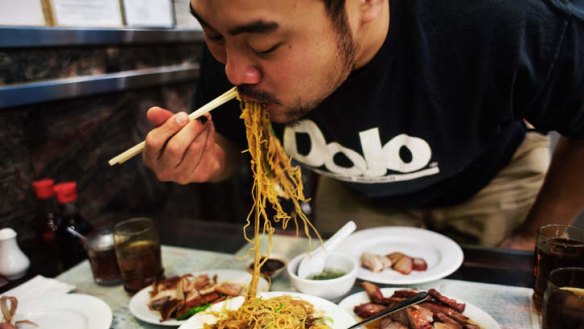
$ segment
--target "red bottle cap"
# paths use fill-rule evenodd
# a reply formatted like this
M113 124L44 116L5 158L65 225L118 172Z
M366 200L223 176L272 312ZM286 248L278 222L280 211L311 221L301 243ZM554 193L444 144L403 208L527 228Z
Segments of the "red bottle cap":
M56 194L58 202L61 203L66 203L73 202L77 200L77 182L64 182L55 185L54 190Z
M54 181L53 179L45 178L47 179L43 179L35 181L32 184L34 188L37 198L42 199L47 199L53 196L54 196Z

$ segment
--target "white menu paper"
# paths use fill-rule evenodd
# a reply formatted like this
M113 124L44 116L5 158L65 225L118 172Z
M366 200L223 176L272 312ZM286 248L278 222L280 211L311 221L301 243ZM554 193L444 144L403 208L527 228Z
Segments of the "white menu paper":
M11 0L0 0L0 25L27 26L44 26L46 23L41 0L21 0L17 1Z
M123 0L124 14L126 25L132 27L148 27L171 28L174 26L174 18L172 0Z
M50 0L54 23L56 26L79 27L122 27L123 23L120 4L119 0Z

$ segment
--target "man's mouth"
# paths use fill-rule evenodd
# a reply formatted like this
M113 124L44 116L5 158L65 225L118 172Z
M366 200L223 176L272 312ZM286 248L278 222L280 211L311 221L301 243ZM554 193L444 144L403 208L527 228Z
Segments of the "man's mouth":
M256 103L266 104L267 103L256 98L247 96L240 93L241 98L245 101L247 102L251 102Z
M276 104L278 103L275 98L268 93L263 92L252 89L246 85L242 85L237 87L241 98L246 101L260 103L265 104L269 104L271 103Z

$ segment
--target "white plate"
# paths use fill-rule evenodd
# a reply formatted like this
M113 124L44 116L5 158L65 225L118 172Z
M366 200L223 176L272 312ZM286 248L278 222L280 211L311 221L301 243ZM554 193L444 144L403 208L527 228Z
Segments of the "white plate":
M457 300L457 302L466 304L465 310L463 314L471 319L475 324L479 325L481 329L500 329L499 324L488 314L482 310L462 300L450 295L447 296ZM339 307L348 312L350 312L358 322L362 319L353 312L353 308L357 305L371 301L366 293L367 292L361 292L348 296L339 303ZM402 288L382 288L381 290L384 296L390 296L396 290L398 290Z
M316 310L324 312L325 322L334 329L344 329L356 323L355 318L335 304L322 298L305 294L293 292L265 292L258 295L264 298L269 298L283 295L287 295L304 300L313 304ZM210 313L205 311L197 314L190 318L182 325L177 329L202 329L204 324L211 324L216 322L217 318ZM225 308L230 310L234 310L240 307L244 300L244 297L236 297L214 305L208 310L212 311L219 312Z
M357 231L345 239L336 250L352 255L360 263L360 256L365 252L384 255L394 252L401 252L413 257L422 257L428 265L427 271L413 271L407 275L402 274L389 268L379 272L373 272L360 266L357 275L359 279L385 284L418 284L441 279L451 274L459 268L463 260L463 252L459 245L448 237L429 230L411 227L381 227Z
M131 298L129 305L130 312L137 318L145 322L158 325L179 326L187 320L182 320L170 319L160 323L160 313L151 310L147 307L150 297L149 293L153 289L149 286L142 289ZM208 270L191 273L195 276L206 274L211 278L215 275L217 275L217 282L229 282L238 284L247 288L252 277L248 272L237 270ZM269 291L269 284L265 279L260 278L257 291Z
M92 296L80 294L64 294L62 295L49 296L28 300L19 301L17 310L14 321L29 320L37 324L38 328L47 329L109 329L112 321L112 313L110 307L102 300ZM23 325L23 327L29 328L33 328L33 326Z

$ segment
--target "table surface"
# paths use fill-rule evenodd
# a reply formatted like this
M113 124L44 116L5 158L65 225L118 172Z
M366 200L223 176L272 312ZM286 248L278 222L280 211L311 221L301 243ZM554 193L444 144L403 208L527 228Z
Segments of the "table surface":
M444 279L424 284L413 285L414 288L424 289L432 287L442 292L468 302L491 315L504 328L540 328L539 319L531 300L532 271L534 260L533 253L503 249L462 246L464 254L463 264L456 272ZM166 275L177 275L189 272L213 269L236 269L245 270L248 260L242 259L248 248L240 225L185 219L173 219L168 226L164 221L158 221L159 234L163 245L163 262ZM48 269L46 258L42 258L42 248L31 257L32 265L26 277L1 288L1 293L37 274L53 277L60 281L75 285L77 292L96 296L106 301L112 310L114 318L111 328L161 328L161 326L149 324L135 319L128 310L129 297L121 286L105 287L93 283L89 266L86 260L55 275L51 275L56 269ZM279 231L276 237L273 251L290 257L307 251L307 240L296 236L294 231ZM271 290L280 291L293 291L286 274L272 282ZM44 266L37 265L36 259L43 259ZM348 295L361 290L357 285Z
M534 252L497 248L488 248L476 246L462 246L464 254L464 261L461 267L447 278L468 281L491 283L531 288L533 284L533 270L535 261ZM158 226L162 243L169 245L190 248L231 253L237 252L246 242L243 237L241 225L181 219L172 221L173 225L165 225L161 221ZM296 236L296 232L292 230L278 231L280 235Z

